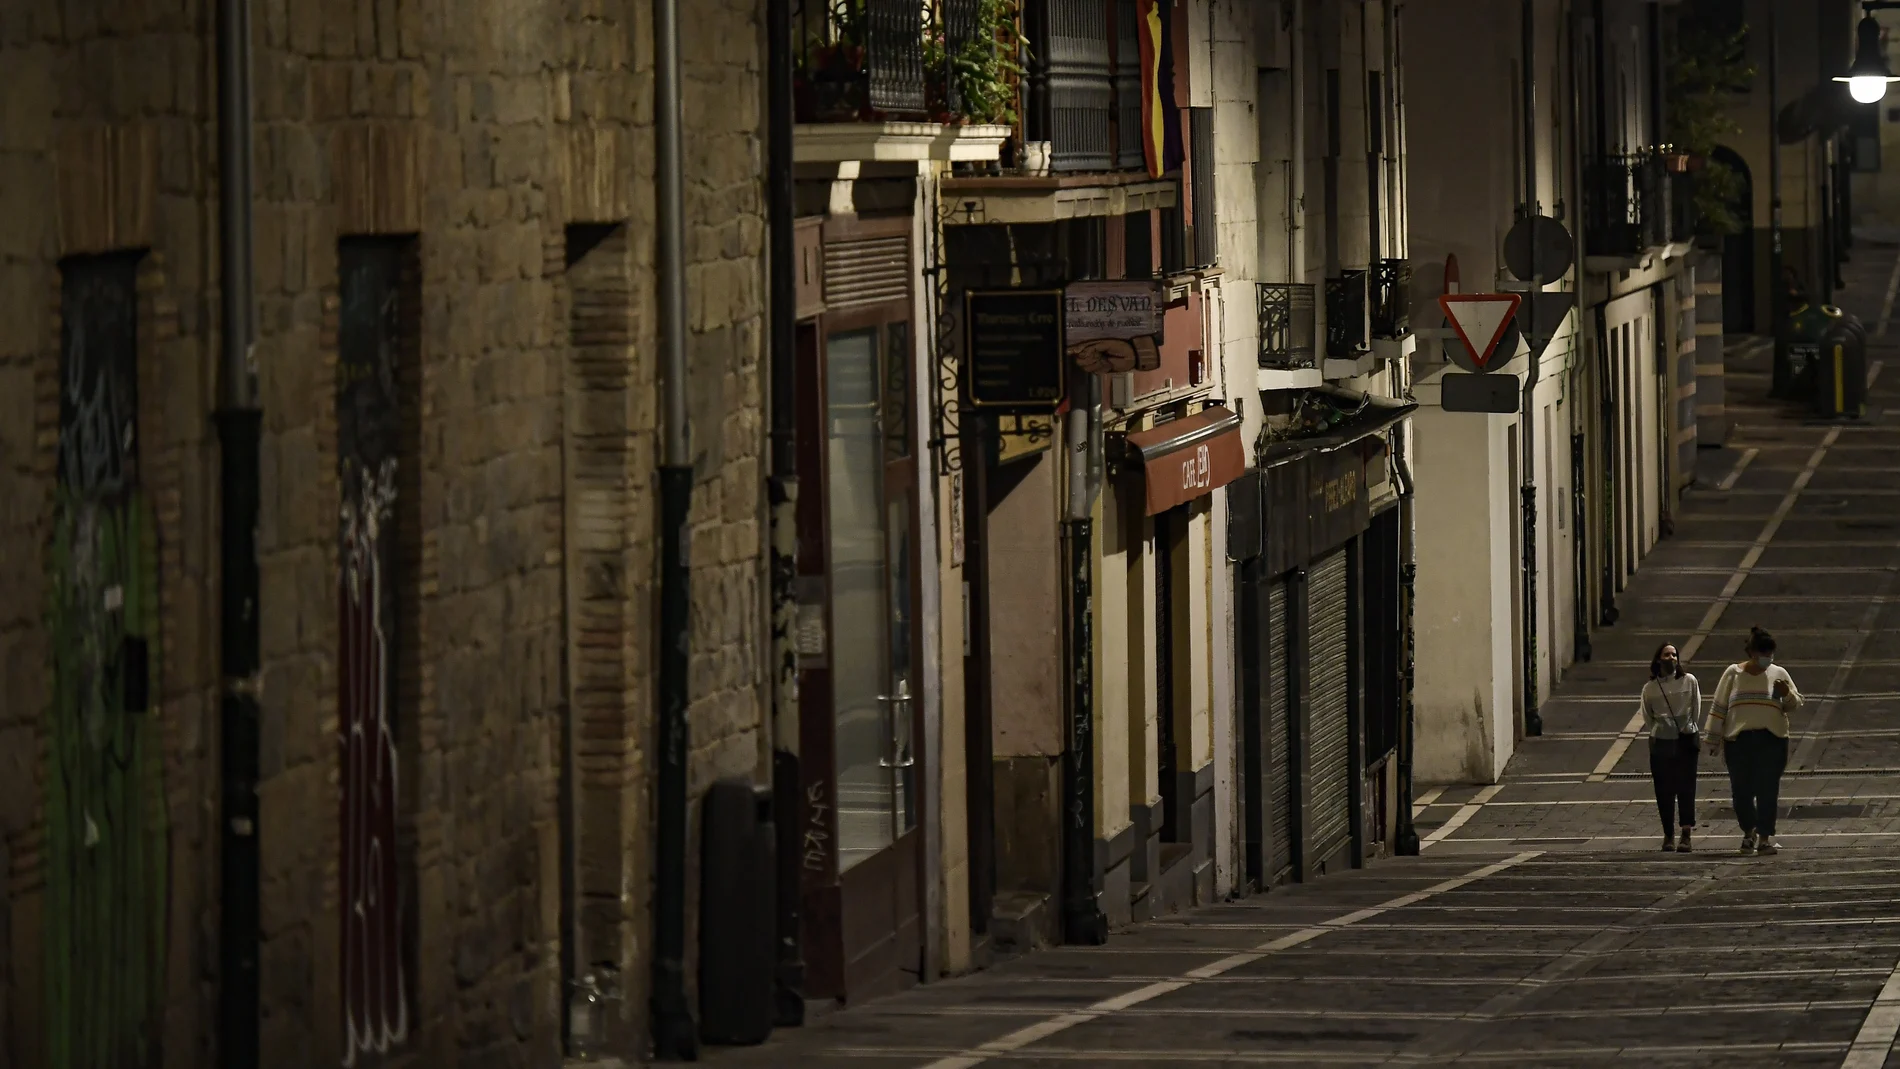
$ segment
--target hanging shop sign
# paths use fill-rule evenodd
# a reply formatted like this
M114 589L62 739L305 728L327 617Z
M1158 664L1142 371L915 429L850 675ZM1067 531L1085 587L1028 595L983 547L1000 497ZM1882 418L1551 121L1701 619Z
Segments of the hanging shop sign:
M970 402L976 408L1024 411L1050 411L1057 407L1064 392L1064 295L1062 290L1017 290L967 291L965 314Z
M1228 409L1216 406L1153 428L1126 435L1126 446L1142 466L1146 487L1146 512L1149 516L1209 494L1244 474L1246 463L1239 417Z
M1333 450L1309 452L1266 471L1266 546L1269 574L1278 574L1300 566L1342 545L1365 530L1369 522L1369 495L1366 476L1366 449L1356 442Z
M1160 366L1168 288L1161 282L1074 282L1067 287L1065 299L1065 329L1068 352L1082 370L1091 373L1114 373L1138 370L1152 370Z

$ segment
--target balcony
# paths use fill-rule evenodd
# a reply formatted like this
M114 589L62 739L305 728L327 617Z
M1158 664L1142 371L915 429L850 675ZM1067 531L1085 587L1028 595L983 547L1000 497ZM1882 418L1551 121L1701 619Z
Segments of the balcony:
M1014 40L1014 20L984 19L981 0L792 0L795 65L795 112L799 123L829 123L914 121L987 123L1014 120L1013 102L1006 93L1015 58L1001 53L998 41Z
M1330 360L1355 360L1370 350L1371 329L1368 270L1345 270L1339 277L1329 278L1325 282L1327 336L1326 353Z
M1667 245L1672 240L1671 183L1660 153L1648 150L1626 155L1607 155L1585 164L1585 253L1598 270L1631 265L1642 260L1647 251Z
M1258 366L1264 370L1295 371L1315 368L1315 350L1316 304L1314 288L1311 283L1283 283L1263 282L1258 284L1258 330L1260 345Z
M1025 140L1033 145L1047 144L1047 162L1034 164L1056 174L1144 170L1145 160L1141 131L1140 27L1136 0L1028 0L1022 5L1025 37L1040 46L1029 48L1022 84Z
M1410 332L1409 318L1410 306L1411 266L1408 259L1381 259L1374 265L1371 298L1371 329L1374 340L1393 340L1401 338Z

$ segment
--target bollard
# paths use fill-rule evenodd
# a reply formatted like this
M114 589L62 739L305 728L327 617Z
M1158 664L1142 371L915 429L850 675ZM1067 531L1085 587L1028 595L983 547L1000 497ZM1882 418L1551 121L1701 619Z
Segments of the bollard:
M1866 379L1866 336L1864 327L1855 317L1843 316L1831 323L1820 341L1819 357L1813 368L1813 400L1816 414L1825 419L1862 418L1865 413Z

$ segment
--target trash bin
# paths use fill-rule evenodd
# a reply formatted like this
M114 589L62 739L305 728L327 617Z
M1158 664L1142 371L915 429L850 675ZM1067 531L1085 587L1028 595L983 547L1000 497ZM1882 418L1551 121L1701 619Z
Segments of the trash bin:
M1866 382L1867 374L1865 329L1855 316L1843 316L1834 320L1823 335L1818 348L1818 358L1811 366L1814 409L1819 416L1830 419L1861 418L1865 415Z
M775 827L770 792L756 790L742 777L712 783L705 796L701 829L703 847L699 979L702 1040L713 1045L755 1045L769 1038L774 1021L776 961Z
M1777 338L1776 366L1772 394L1789 399L1807 398L1812 387L1813 367L1819 355L1821 338L1831 324L1839 318L1839 310L1800 301L1793 304Z

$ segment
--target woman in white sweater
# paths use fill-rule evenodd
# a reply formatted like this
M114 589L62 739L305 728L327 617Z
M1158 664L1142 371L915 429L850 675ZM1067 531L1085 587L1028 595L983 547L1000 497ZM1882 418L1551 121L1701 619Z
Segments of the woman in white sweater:
M1683 670L1675 644L1666 643L1657 649L1650 666L1650 677L1640 694L1640 705L1650 750L1650 770L1664 833L1662 849L1668 851L1691 852L1699 745L1701 697L1697 678ZM1675 836L1678 816L1681 828L1680 839Z
M1775 641L1766 631L1752 627L1744 661L1727 667L1714 693L1706 733L1712 753L1722 751L1730 778L1734 810L1743 834L1740 854L1777 854L1780 847L1775 835L1780 780L1788 759L1789 715L1804 703L1788 672L1774 663Z

